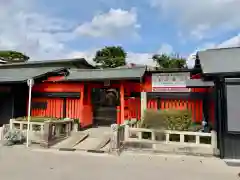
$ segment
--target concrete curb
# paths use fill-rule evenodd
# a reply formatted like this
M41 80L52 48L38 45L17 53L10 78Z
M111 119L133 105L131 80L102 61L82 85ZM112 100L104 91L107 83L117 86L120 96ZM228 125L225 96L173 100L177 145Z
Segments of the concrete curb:
M186 152L182 152L172 151L156 150L144 149L130 148L126 148L122 151L125 152L130 152L141 153L156 154L168 154L181 155L185 156L184 155L190 156L203 157L213 157L217 158L219 157L209 154L200 153Z
M4 147L9 148L24 149L32 151L41 152L53 152L72 153L76 153L76 154L80 153L91 155L102 155L100 154L107 156L116 156L121 157L121 155L143 155L150 156L148 155L155 156L160 156L167 157L171 156L176 157L188 157L212 159L220 160L222 160L217 157L213 156L203 156L199 155L185 154L165 152L158 152L139 150L123 150L121 153L117 152L112 152L100 150L87 150L71 148L47 148L49 149L35 147L31 147L27 148L26 146L22 146L18 145L20 146L9 146L11 147L6 146L0 147L2 148ZM232 166L240 166L240 160L224 160L227 165Z

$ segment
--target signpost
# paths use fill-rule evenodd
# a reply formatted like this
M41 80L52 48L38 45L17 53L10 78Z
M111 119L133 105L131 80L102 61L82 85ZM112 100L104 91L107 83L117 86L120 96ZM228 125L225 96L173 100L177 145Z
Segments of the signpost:
M26 137L27 139L26 146L29 147L29 136L30 126L31 112L31 100L32 92L32 88L34 84L34 80L32 79L28 79L27 82L27 84L29 88L29 92L28 107L28 117L27 132L27 137Z
M186 72L181 72L177 73L160 73L152 74L152 91L155 92L188 92L190 91L189 88L186 88L186 82L189 78L190 80L190 73Z

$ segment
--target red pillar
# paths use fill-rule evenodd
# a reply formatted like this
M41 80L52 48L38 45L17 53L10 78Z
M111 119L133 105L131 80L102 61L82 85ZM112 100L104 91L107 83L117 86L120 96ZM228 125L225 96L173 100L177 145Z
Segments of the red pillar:
M121 107L120 111L121 115L121 120L120 124L124 123L124 107L125 109L124 104L124 85L122 81L120 84L120 109Z
M85 88L83 85L80 93L80 99L79 103L80 111L80 122L83 127L85 124L84 120L85 122L85 120L83 112L84 114L83 104L84 106L84 88Z

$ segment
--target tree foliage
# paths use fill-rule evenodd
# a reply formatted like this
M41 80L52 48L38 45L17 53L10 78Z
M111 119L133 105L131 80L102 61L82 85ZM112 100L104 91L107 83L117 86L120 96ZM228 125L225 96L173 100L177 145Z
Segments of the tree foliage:
M102 49L97 51L93 60L97 65L98 66L102 68L113 68L126 65L126 60L127 54L124 49L120 46L107 46Z
M186 60L178 55L172 55L160 54L156 54L152 56L153 61L156 62L159 68L185 68L186 66Z
M14 51L0 51L0 60L5 61L7 62L5 63L13 63L22 62L26 62L29 58L29 57L20 52Z

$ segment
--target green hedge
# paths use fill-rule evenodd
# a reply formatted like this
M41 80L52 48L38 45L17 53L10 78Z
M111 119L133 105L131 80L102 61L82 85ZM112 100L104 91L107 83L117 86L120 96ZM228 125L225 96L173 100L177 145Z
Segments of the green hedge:
M188 110L177 110L173 109L163 110L154 110L150 109L145 111L144 118L141 123L141 127L147 128L158 129L163 129L181 131L188 131L192 124L192 116L190 111Z
M31 117L30 121L33 122L39 122L52 121L63 120L66 118L61 118L47 117L35 116L31 116ZM28 117L24 116L26 117L19 117L15 119L18 121L27 121L28 119ZM80 124L79 119L73 119L74 121L74 123L79 124Z
M32 116L30 120L32 122L39 122L52 121L59 120L59 118L44 117L36 116ZM27 121L28 119L28 117L19 117L15 119L18 121Z

